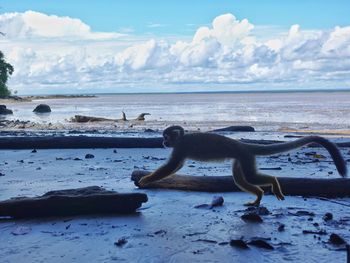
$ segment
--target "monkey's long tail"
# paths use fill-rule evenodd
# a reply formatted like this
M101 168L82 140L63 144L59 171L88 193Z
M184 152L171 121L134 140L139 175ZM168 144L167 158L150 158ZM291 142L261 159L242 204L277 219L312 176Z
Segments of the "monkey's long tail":
M330 154L340 175L343 177L347 177L347 170L346 163L341 154L339 150L335 144L322 137L316 136L308 136L297 140L289 142L283 143L278 143L270 145L244 144L256 155L269 155L284 152L301 147L310 143L315 143L319 144L325 148Z

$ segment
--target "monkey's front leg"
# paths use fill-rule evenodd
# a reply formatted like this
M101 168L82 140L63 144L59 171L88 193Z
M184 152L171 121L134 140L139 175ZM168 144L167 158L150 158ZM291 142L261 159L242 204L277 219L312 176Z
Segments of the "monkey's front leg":
M170 175L174 173L178 170L183 166L183 161L181 160L177 161L171 160L169 160L169 162L162 166L152 173L146 176L145 176L139 180L138 185L140 188L144 187L148 184L152 182L157 181Z

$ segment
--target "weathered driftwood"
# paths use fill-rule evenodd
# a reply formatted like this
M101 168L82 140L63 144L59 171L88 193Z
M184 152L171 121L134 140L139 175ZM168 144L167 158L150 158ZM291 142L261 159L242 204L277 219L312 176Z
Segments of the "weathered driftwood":
M256 130L251 126L231 126L223 128L213 130L213 132L227 132L225 131L230 132L253 132Z
M81 115L75 115L75 116L71 118L71 122L76 122L80 123L93 122L110 121L117 121L117 119L104 118L100 117L87 116Z
M163 138L145 138L123 137L102 137L80 136L29 136L25 137L15 136L7 136L5 137L0 137L0 149L65 149L88 148L163 148L162 142ZM252 140L244 139L243 142L265 145L276 143L281 143L281 141L259 140ZM337 143L338 147L350 147L350 142L345 142L343 143ZM315 144L310 144L311 147L320 146Z
M87 148L162 148L162 138L142 138L114 137L116 138L108 137L100 137L78 136L45 136L43 137L37 136L33 137L6 137L0 138L0 149L64 149Z
M143 202L147 202L147 195L140 193L129 193L121 194L114 191L108 191L97 186L93 186L83 188L63 190L51 191L41 196L32 198L28 197L24 197L14 198L0 202L0 216L4 217L21 218L45 217L52 216L69 216L93 214L119 214L132 213L141 206Z
M343 178L329 179L303 178L298 178L278 177L280 184L285 195L334 197L341 197L350 196L350 179ZM234 183L232 176L187 176L174 174L175 175L150 184L145 188L156 188L173 189L189 191L218 192L226 192L241 191ZM131 174L131 179L137 187L138 185L138 181L144 176L150 173L149 171L144 171L136 170ZM268 193L271 189L265 188L263 189Z

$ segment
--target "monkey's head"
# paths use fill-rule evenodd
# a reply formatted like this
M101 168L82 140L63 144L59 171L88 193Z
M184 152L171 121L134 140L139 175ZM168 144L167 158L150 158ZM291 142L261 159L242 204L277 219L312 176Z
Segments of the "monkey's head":
M163 131L163 146L166 147L174 147L177 142L184 136L184 129L180 126L170 126Z

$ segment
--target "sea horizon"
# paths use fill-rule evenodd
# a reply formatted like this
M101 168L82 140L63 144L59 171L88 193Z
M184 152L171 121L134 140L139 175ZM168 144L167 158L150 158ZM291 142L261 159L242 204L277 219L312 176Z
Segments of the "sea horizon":
M324 93L349 92L350 92L350 88L315 88L313 89L280 89L272 90L274 89L254 90L229 90L207 91L177 91L179 92L174 91L154 92L92 92L70 93L49 93L27 94L23 94L15 95L20 97L39 96L76 96L93 95L97 96L102 95L145 95L150 94L148 95L165 94L163 95L170 94L251 94L258 93L256 94L267 93L319 93L317 92Z

